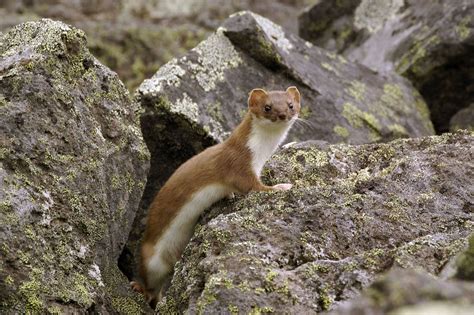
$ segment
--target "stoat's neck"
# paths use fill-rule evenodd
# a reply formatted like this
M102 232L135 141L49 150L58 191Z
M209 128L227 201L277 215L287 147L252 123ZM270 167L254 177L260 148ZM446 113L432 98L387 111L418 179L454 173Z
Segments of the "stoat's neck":
M286 137L287 134L292 125L292 122L287 123L279 122L274 123L267 120L262 120L257 118L250 114L249 115L251 119L250 124L250 131L248 135L247 146L250 150L252 154L252 168L257 176L259 176L264 165L271 156Z

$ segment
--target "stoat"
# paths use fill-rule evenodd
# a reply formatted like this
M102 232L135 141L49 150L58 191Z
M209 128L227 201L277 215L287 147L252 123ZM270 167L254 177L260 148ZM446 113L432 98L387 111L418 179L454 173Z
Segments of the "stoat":
M291 188L292 184L280 184L266 187L260 180L260 173L265 163L285 138L290 128L298 117L300 110L300 93L296 87L290 87L285 91L266 91L262 89L255 89L250 92L248 100L248 111L243 120L236 128L225 142L213 146L193 157L183 164L174 172L155 197L149 208L146 228L141 246L141 254L140 275L143 281L143 286L133 283L134 288L144 293L150 303L155 304L157 299L161 299L163 284L173 270L174 265L180 257L191 237L196 223L203 211L217 201L234 192L245 194L251 191L263 191L286 190Z

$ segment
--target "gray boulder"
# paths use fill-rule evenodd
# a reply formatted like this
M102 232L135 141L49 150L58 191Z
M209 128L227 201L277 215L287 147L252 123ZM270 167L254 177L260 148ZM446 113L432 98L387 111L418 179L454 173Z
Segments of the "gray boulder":
M470 106L460 110L451 118L449 126L450 131L453 132L460 129L464 129L472 131L474 131L474 103L471 103Z
M144 110L141 119L144 136L152 156L151 169L142 205L129 242L128 251L132 257L144 225L144 214L151 199L157 190L179 165L208 146L223 141L240 122L246 110L248 93L252 88L281 89L294 85L300 89L303 100L302 118L308 120L294 127L287 140L292 141L319 139L331 142L363 143L389 140L400 137L415 137L434 134L426 106L419 94L406 80L395 74L379 75L365 67L348 61L342 57L320 49L290 33L286 33L281 27L258 15L248 12L241 12L230 17L219 30L183 57L173 60L164 66L150 79L144 81L137 91L137 98ZM132 261L123 265L133 266Z
M355 297L381 273L395 267L419 269L436 276L449 260L465 248L474 223L473 200L474 165L473 160L474 134L465 131L443 136L398 140L389 143L354 146L336 145L311 141L291 146L274 155L264 171L264 182L271 184L291 182L295 186L288 192L254 193L228 201L223 201L205 213L181 260L176 266L173 280L165 300L158 307L164 313L184 312L209 314L224 313L274 312L296 314L308 314L331 309L342 301Z
M83 32L60 22L45 19L38 22L28 22L15 27L0 36L0 258L0 313L114 313L118 312L139 313L146 308L141 298L129 292L126 279L119 271L117 261L131 227L145 185L149 162L149 154L142 137L138 121L139 106L133 102L117 75L99 63L86 49L86 39Z
M453 280L445 281L419 271L409 270L395 269L374 282L370 287L366 289L360 297L343 303L333 311L327 313L333 315L363 315L367 314L378 315L388 314L393 315L426 314L463 315L473 314L474 310L474 283Z
M302 37L326 49L342 54L351 61L358 62L380 72L396 71L409 79L417 87L429 106L433 123L438 132L448 131L450 118L461 109L473 103L474 97L472 84L474 69L473 55L474 51L474 2L469 0L456 0L428 1L406 0L375 1L369 0L351 0L339 1L323 0L306 10L300 17L299 31Z

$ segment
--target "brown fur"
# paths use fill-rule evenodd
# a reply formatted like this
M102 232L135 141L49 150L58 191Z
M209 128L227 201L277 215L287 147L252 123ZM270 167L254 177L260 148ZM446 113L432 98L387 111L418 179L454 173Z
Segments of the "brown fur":
M141 253L140 275L147 289L146 264L154 253L154 246L166 229L177 215L182 207L189 201L193 194L201 188L214 183L224 184L234 191L244 194L252 190L257 191L266 191L275 190L276 188L264 185L252 169L251 164L252 156L247 144L251 130L253 116L260 118L264 117L274 122L278 120L288 120L300 111L299 94L297 88L291 87L286 92L278 91L266 92L260 89L256 89L251 92L249 98L249 111L243 120L226 141L209 148L188 160L177 169L157 194L149 208L146 228L142 242ZM178 259L182 253L169 253L170 257ZM271 110L267 112L264 110L265 106L271 106ZM134 286L136 290L143 290L143 288L137 288L136 282ZM292 102L294 109L288 108Z

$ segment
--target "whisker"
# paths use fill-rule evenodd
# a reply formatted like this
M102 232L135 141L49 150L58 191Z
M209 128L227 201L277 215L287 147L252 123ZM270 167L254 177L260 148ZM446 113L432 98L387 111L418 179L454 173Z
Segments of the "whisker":
M315 130L316 127L314 123L307 120L301 118L297 118L295 122L300 126L304 128L307 128L311 130Z

